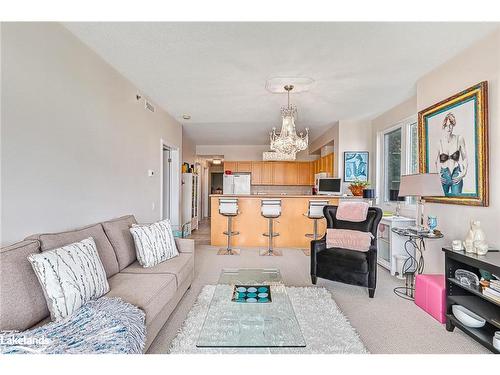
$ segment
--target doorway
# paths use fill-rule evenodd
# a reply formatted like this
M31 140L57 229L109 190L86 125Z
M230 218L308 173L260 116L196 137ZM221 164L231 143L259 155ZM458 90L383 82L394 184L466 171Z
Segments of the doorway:
M223 194L223 172L211 172L210 175L210 194ZM210 214L211 211L211 200L209 199L208 204L208 208Z
M162 138L160 141L160 212L160 220L165 219L169 219L173 227L179 227L180 225L181 191L180 156L178 147L168 144Z
M162 173L162 184L163 188L162 195L162 220L167 219L171 220L171 185L172 166L171 149L163 144L162 153L163 168Z

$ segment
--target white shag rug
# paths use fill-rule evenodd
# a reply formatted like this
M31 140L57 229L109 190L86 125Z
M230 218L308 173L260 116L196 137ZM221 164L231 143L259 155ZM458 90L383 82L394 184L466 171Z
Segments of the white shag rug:
M330 294L325 288L313 287L286 287L287 291L306 342L306 347L300 348L197 348L196 343L206 315L215 287L214 285L207 285L202 290L177 335L172 342L168 352L172 354L201 354L205 353L216 354L264 354L269 353L288 354L365 354L369 353L355 330L340 310Z

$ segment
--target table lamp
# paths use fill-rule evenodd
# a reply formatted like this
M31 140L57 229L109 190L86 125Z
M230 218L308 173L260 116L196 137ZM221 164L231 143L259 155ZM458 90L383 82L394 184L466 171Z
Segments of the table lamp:
M399 192L399 196L405 197L408 196L413 196L417 198L417 212L416 219L418 228L421 229L424 227L424 210L425 200L421 197L432 196L444 196L444 194L439 175L436 173L425 173L421 174L404 175L401 178Z
M405 196L401 196L398 189L390 189L389 193L389 201L396 202L397 202L395 216L399 218L401 209L400 202L405 201Z

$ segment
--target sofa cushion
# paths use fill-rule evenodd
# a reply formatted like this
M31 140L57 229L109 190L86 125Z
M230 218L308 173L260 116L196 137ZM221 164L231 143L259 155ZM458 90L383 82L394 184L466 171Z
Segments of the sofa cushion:
M74 314L79 308L89 301L100 297L109 291L109 286L103 266L98 254L94 240L90 237L82 241L44 252L31 254L28 258L36 274L44 292L49 310L53 321L59 321Z
M50 250L81 241L92 236L96 244L98 253L102 262L108 278L119 272L118 262L112 246L105 234L102 225L99 223L93 225L78 229L64 232L40 234L28 237L28 239L38 239L40 242L42 251Z
M144 267L152 267L166 260L170 259L179 255L173 234L172 228L169 219L165 219L152 224L142 225L133 225L130 231L132 234L135 244L137 260Z
M106 297L119 297L128 302L142 309L146 314L146 324L155 318L162 309L174 296L177 289L176 284L175 276L170 274L150 274L120 273L115 275L108 280L110 286L110 290Z
M40 243L36 240L26 240L0 249L0 330L26 330L47 317L49 313L42 289L27 257L40 252Z
M121 270L133 263L136 259L136 253L134 241L131 233L130 232L131 225L138 223L133 215L128 215L116 219L104 222L102 224L104 231L115 251L116 257L119 265L119 269Z
M175 276L178 288L194 271L194 256L189 253L181 253L176 257L158 264L154 267L144 268L140 265L138 261L135 262L123 270L122 273L130 273L153 274L170 274Z

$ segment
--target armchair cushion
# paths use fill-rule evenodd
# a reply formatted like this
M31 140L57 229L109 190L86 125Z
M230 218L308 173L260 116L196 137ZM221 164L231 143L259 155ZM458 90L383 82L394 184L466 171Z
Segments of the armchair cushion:
M338 229L329 228L327 231L327 248L337 247L340 248L358 251L368 251L370 247L373 236L370 232L366 232L344 229Z
M356 251L335 247L331 248L328 248L316 254L316 260L319 268L326 267L326 269L337 268L344 268L350 272L365 273L369 272L369 267L367 259L367 253L365 252Z

